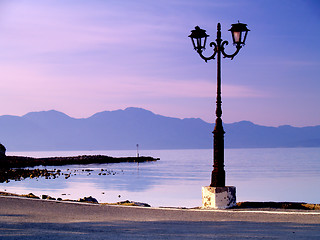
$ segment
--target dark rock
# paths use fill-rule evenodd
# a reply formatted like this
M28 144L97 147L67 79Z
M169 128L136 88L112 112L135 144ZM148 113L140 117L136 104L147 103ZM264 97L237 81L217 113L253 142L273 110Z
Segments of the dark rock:
M6 149L4 145L0 143L0 160L5 158L5 155Z
M151 207L149 204L145 203L132 201L126 200L127 201L117 202L117 205L132 206L148 207Z
M41 198L45 200L56 200L56 199L48 195L42 195L42 197Z
M60 172L51 171L46 169L7 169L5 168L1 169L0 167L0 183L4 182L8 182L11 180L19 181L28 178L33 178L44 177L47 179L55 178L59 176Z
M20 195L23 197L32 198L36 199L40 199L41 198L37 196L32 193L30 193L26 195Z
M303 202L238 202L236 206L233 208L265 208L284 209L295 209L306 210L317 209L318 206L315 204L307 204Z
M93 203L97 203L98 205L98 201L94 198L91 196L87 197L81 198L77 201L82 202Z

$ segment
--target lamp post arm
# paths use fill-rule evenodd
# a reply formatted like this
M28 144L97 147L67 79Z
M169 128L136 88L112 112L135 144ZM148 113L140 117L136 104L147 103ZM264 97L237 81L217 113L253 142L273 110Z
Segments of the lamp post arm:
M205 60L206 63L208 60L215 59L215 57L217 53L217 44L215 42L211 42L210 45L210 47L213 47L214 45L214 52L210 57L206 57L202 54L203 50L202 49L198 49L197 51L200 57Z
M238 45L236 46L236 50L233 54L229 54L225 53L224 49L224 45L228 45L228 41L223 41L221 45L221 52L224 58L230 58L232 60L239 52L242 47L243 46Z

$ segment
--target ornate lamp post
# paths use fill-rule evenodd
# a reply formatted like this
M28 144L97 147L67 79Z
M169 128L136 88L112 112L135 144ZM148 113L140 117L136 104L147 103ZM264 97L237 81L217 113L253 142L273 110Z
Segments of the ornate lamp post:
M217 86L216 109L216 117L215 127L213 132L214 136L214 161L211 182L210 187L225 187L224 153L224 131L221 118L222 114L221 99L221 53L224 58L229 58L232 60L239 52L243 45L245 45L245 41L249 30L246 24L241 23L237 23L232 25L231 29L228 30L232 32L233 43L236 47L236 51L232 54L227 54L223 46L228 45L228 41L223 41L221 38L221 25L222 24L218 23L217 28L217 37L216 41L210 43L210 47L214 47L213 49L213 53L210 57L206 57L202 54L205 49L208 35L206 34L206 30L200 29L200 27L196 26L189 36L191 38L193 46L202 59L206 61L217 58Z

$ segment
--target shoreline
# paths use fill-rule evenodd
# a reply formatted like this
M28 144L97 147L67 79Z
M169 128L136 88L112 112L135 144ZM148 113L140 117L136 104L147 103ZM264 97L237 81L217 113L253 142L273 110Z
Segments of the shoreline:
M8 195L2 195L0 191L0 202L4 201L1 199L6 199L5 202L11 201L24 203L28 202L37 207L37 204L50 206L54 205L59 206L62 204L77 206L84 206L98 208L110 208L115 208L128 209L129 212L131 208L132 209L144 211L157 211L170 212L175 211L179 212L210 213L228 213L232 214L251 213L256 214L256 213L293 215L312 215L316 217L317 223L320 223L320 210L291 209L271 208L241 208L219 209L208 209L199 207L191 208L167 207L154 207L138 205L134 205L120 204L123 202L115 203L97 203L66 199L62 200L43 199L35 197L28 197L21 195L16 194ZM174 215L171 219L176 219L180 217ZM132 221L140 221L132 216ZM23 208L24 204L20 204L19 208ZM4 206L0 204L0 211ZM303 221L298 219L296 221L298 222ZM314 219L308 219L313 222L314 222Z
M43 195L37 196L32 193L26 194L18 194L7 192L0 191L0 197L14 197L24 199L47 200L60 202L79 203L85 203L99 205L127 206L142 207L157 209L174 209L195 210L199 210L203 211L208 210L218 211L222 209L204 209L200 207L187 208L185 207L169 207L171 206L163 207L151 207L148 203L138 202L128 200L112 203L99 203L93 196L85 197L81 198L77 200L56 198L51 197L48 195ZM254 202L246 201L244 202L238 202L236 206L228 209L224 209L221 211L258 211L256 210L262 211L266 210L273 211L278 211L282 210L287 211L303 211L314 212L320 214L320 204L307 203L303 202Z

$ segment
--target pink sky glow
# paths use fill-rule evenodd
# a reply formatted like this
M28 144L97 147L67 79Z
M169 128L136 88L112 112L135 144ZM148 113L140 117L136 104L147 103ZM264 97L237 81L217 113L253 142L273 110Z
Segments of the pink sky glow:
M55 109L75 118L88 117L99 111L122 109L129 107L141 107L162 115L182 118L193 117L214 123L214 115L216 83L216 61L204 62L193 49L189 37L190 31L197 25L207 30L211 41L216 38L216 23L222 22L222 39L231 41L229 30L231 24L240 21L248 24L249 32L246 45L233 60L222 59L222 82L223 120L228 123L244 120L248 120L261 125L276 126L287 124L298 126L320 125L320 113L319 109L320 97L320 67L318 41L320 34L320 5L318 1L302 1L298 0L286 1L231 1L223 4L218 0L171 1L167 0L154 2L145 0L129 1L82 1L68 0L64 1L14 0L0 2L0 74L1 78L0 99L0 115L23 115L29 112ZM230 53L236 49L230 43L225 50ZM205 54L210 55L212 50L208 45Z

